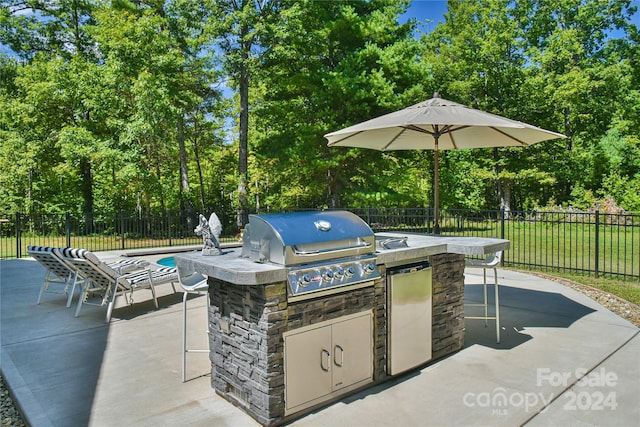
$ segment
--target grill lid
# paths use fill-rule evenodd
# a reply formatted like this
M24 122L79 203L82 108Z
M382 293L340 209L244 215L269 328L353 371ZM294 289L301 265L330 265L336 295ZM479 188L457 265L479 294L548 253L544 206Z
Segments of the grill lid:
M375 249L375 236L370 227L355 214L345 211L323 211L321 212L304 212L277 214L250 215L248 228L243 239L243 254L258 262L272 262L285 265L292 265L320 261L334 258L373 253Z

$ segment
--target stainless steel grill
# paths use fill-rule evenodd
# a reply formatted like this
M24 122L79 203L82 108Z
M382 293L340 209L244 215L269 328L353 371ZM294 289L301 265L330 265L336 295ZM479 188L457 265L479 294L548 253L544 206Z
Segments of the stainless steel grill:
M273 263L288 267L289 300L309 298L371 285L374 279L380 277L376 262L374 233L364 221L354 214L344 211L323 211L280 214L250 215L249 223L244 233L242 255L255 261Z

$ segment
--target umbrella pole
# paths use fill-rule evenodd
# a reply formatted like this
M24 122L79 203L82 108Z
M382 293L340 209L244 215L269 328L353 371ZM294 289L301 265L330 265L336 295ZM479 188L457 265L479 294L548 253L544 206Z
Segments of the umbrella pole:
M434 201L435 218L433 232L435 234L440 234L440 228L439 197L439 158L438 141L439 135L436 133L434 136Z

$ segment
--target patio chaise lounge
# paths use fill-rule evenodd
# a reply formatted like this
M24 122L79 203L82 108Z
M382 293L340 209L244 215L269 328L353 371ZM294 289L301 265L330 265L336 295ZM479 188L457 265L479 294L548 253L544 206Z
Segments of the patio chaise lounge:
M27 250L28 254L36 260L46 268L46 272L37 300L37 304L40 304L44 292L61 293L67 294L67 301L66 308L70 306L73 294L73 290L69 290L75 283L77 276L77 271L71 266L64 261L52 251L56 248L45 246L28 246ZM50 289L51 284L64 286L61 292Z
M54 252L55 247L31 245L27 249L27 253L47 269L37 300L37 304L40 304L44 292L63 293L67 295L67 299L66 308L70 307L78 278L78 271ZM140 259L122 258L114 261L106 262L106 264L121 274L141 269L149 265L147 261ZM51 284L64 285L64 289L60 292L50 289Z
M67 248L59 248L52 251L75 269L79 275L85 279L81 284L81 292L75 314L77 318L83 304L89 304L101 306L108 305L106 319L106 323L110 320L116 296L129 294L128 304L133 304L133 292L142 289L151 289L155 307L158 308L155 286L170 282L175 293L174 282L178 281L177 272L175 268L164 267L157 270L143 270L125 274L101 261L92 252L83 249ZM100 293L102 297L99 303L88 303L88 296L93 293Z

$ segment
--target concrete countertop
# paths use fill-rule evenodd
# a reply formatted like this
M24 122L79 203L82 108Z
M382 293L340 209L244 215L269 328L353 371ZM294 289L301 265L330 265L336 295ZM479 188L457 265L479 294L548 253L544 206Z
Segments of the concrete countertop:
M417 259L423 259L431 255L446 253L453 253L465 255L482 255L508 249L510 244L508 240L488 238L470 237L454 237L392 232L394 233L376 233L377 242L390 238L395 239L406 238L406 246L399 246L388 249L377 247L377 264L382 265L391 265L395 266ZM264 263L257 263L245 258L240 258L241 248L224 248L221 256L204 256L199 252L189 252L175 255L175 262L178 267L197 272L210 277L239 285L261 285L281 282L287 280L287 269L279 265Z
M258 285L282 282L287 280L287 269L279 265L254 262L246 258L240 257L241 252L241 248L231 248L227 249L223 249L223 254L215 256L203 256L200 251L178 254L174 256L175 262L177 267L197 272L210 277L239 285Z
M385 233L376 233L378 264L383 264L387 265L413 259L420 259L432 255L444 253L452 253L464 255L484 255L503 250L509 249L510 244L509 240L491 238L471 237L459 237L391 232ZM399 239L403 237L407 239L407 247L398 247L394 249L382 249L379 244L386 239Z

